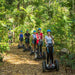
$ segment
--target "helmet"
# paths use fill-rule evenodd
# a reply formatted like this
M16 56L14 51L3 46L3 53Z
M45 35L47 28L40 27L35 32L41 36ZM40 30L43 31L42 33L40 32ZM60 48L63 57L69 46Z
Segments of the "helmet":
M38 30L41 30L41 28L38 28Z
M22 30L19 32L24 32Z
M8 29L11 30L11 29L12 28Z
M32 31L35 32L36 32L36 30Z
M25 31L30 31L28 29Z
M47 32L51 32L52 31L48 29Z

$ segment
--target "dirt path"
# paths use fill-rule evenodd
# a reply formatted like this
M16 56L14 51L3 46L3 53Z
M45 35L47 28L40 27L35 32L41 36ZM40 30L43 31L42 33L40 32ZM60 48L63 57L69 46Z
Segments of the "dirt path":
M30 56L30 54L29 56L30 52L23 52L22 49L17 49L17 47L15 46L10 48L12 49L8 52L7 51L7 55L4 56L4 63L1 67L0 65L0 75L66 75L66 74L63 68L60 66L60 68L59 72L54 71L50 72L47 72L43 73L42 70L42 60L38 61L34 61L33 58L34 60L34 56Z

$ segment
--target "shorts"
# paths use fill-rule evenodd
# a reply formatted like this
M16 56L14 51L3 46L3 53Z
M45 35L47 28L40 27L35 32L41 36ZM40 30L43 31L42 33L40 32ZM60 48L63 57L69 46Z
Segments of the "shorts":
M36 39L33 39L32 42L34 44L36 44Z
M41 39L38 44L39 47L40 45L43 46L43 41Z
M12 38L12 36L7 37L11 40Z
M22 43L23 39L23 38L19 38L19 39Z
M29 44L30 40L29 42L29 39L25 39L25 43L28 44Z

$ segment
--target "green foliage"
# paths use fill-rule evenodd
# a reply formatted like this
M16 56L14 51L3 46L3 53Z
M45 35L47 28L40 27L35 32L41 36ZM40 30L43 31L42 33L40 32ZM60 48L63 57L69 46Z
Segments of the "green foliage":
M0 62L4 61L3 60L3 58L0 54Z
M54 41L55 39L55 44L57 48L58 49L62 49L60 48L66 47L70 50L72 51L71 47L73 46L68 41L72 40L74 34L75 37L75 15L74 6L75 2L72 0L60 0L62 1L58 0L0 0L0 36L1 40L5 41L6 43L8 39L8 29L12 28L12 32L15 32L15 37L17 41L19 34L20 30L23 30L23 33L25 33L26 29L30 29L29 30L32 35L32 31L35 30L37 30L39 27L42 28L42 32L43 32L45 36L47 33L47 29L51 29L52 33L52 34L55 38ZM65 43L63 42L67 42L67 44ZM14 25L15 27L12 26Z
M75 54L73 53L70 54L61 56L60 57L61 64L67 66L65 67L69 67L75 70Z
M10 50L9 45L10 44L5 43L7 44L0 44L0 52L3 53L8 50L9 51Z

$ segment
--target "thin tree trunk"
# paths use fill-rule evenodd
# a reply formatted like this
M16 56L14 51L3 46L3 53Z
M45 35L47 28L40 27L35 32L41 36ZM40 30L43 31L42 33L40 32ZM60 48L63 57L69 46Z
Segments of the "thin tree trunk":
M19 11L20 7L20 0L18 0L17 8Z
M15 42L15 32L13 31L13 42ZM15 29L15 25L13 25L13 30Z

